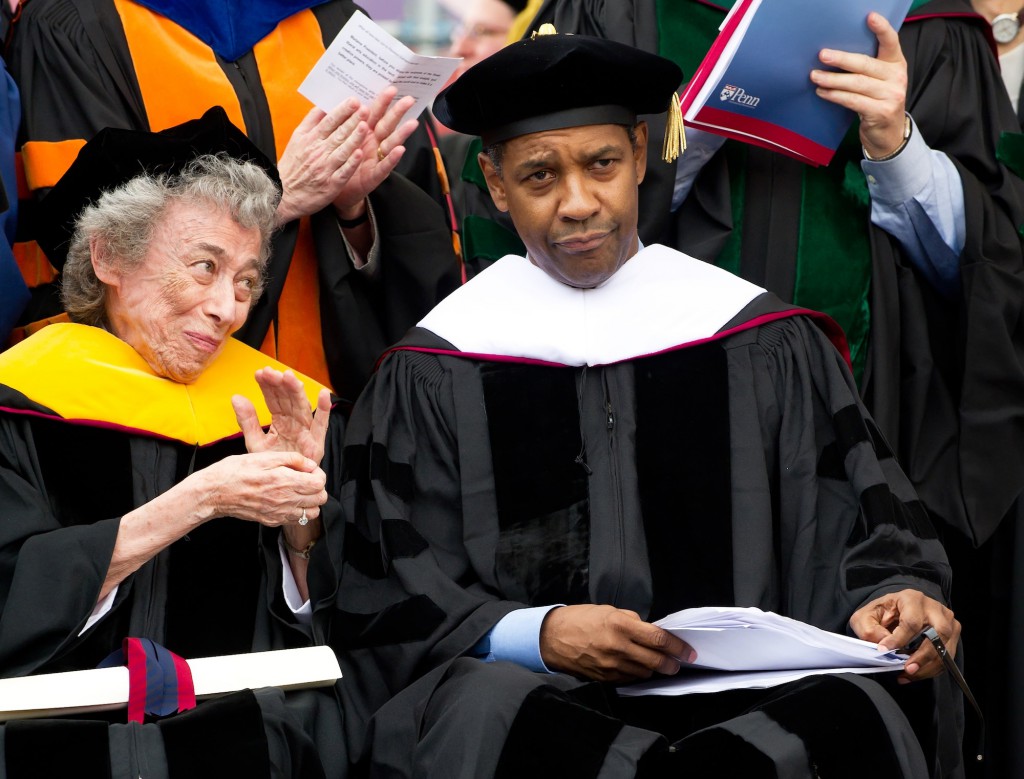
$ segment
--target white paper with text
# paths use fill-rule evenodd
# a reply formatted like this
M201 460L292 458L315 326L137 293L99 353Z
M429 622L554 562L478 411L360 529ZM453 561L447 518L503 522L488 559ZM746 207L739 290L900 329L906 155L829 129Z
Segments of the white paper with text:
M397 99L411 94L417 101L406 117L417 117L428 107L462 60L458 58L418 55L363 14L357 11L352 16L299 87L298 92L326 112L353 95L366 105L389 84L398 88Z

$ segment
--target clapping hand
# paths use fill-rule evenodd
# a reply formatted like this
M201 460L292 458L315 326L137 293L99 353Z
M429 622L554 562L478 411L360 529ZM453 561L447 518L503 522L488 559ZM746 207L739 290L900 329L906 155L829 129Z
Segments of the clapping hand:
M353 96L326 113L314 107L294 131L278 164L283 191L278 211L279 224L310 215L333 203L342 219L351 219L363 214L366 198L395 168L405 151L404 142L418 125L415 119L401 120L415 102L410 95L394 102L397 89L388 86L366 107Z
M320 389L315 415L311 410L302 382L290 371L283 372L267 367L257 371L255 376L272 416L271 426L265 431L261 428L253 403L246 398L237 395L232 398L232 404L249 453L298 453L308 460L319 465L323 457L331 407L330 392L325 389ZM305 497L297 510L292 513L292 521L283 524L287 542L293 548L301 549L320 535L319 524L311 521L318 519L321 505L326 501L327 495L322 489L327 477L317 468L321 489L313 497L313 503L308 506Z
M266 404L272 415L271 425L265 433L260 425L254 406L247 398L237 395L232 397L232 404L249 452L278 451L297 452L319 464L323 457L331 407L330 392L322 388L318 397L316 413L312 413L302 382L289 370L282 372L268 367L256 371L255 378L262 391Z

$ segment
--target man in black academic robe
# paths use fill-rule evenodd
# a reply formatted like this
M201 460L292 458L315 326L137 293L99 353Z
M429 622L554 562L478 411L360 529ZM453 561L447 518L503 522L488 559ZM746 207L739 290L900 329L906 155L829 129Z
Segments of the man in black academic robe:
M352 685L343 685L348 727L369 723L362 760L372 775L523 776L671 775L680 759L696 776L712 770L753 776L786 764L801 775L875 771L888 776L955 775L959 751L949 721L932 730L933 705L954 712L946 677L893 691L914 718L916 734L888 692L862 678L830 677L761 696L747 692L690 700L623 702L604 684L678 671L688 651L648 622L689 605L741 605L773 610L821 627L899 646L927 621L955 640L957 625L945 608L950 570L925 512L857 395L847 363L828 338L838 331L828 319L785 305L764 290L663 246L638 246L636 188L645 167L646 126L629 118L664 106L680 72L660 57L583 36L546 36L512 45L468 72L434 103L437 117L457 130L482 135L493 152L480 160L497 207L509 210L530 254L505 257L436 307L383 362L357 405L346 440L346 561L330 636ZM935 673L934 656L913 655L905 679ZM866 734L858 749L827 734L848 727ZM954 747L936 755L939 737Z
M990 777L1024 773L1015 744L1024 736L1024 678L1018 651L1024 594L1015 573L1024 558L1019 504L1013 503L1024 487L1024 256L1019 229L1024 222L1024 183L1007 165L1006 135L1019 129L1001 79L988 23L964 0L914 0L898 37L906 63L905 108L927 146L954 166L963 191L964 246L955 262L960 280L952 292L939 290L894 236L870 220L871 197L856 120L830 165L816 168L772 151L730 140L702 166L686 199L673 211L675 166L653 164L641 190L640 236L646 242L661 242L732 271L795 304L829 313L842 325L850 342L862 396L940 532L957 574L952 600L969 637L963 658L989 716ZM560 0L544 3L533 26L552 21L560 31L602 36L669 57L692 76L714 40L731 2L639 0L617 3Z

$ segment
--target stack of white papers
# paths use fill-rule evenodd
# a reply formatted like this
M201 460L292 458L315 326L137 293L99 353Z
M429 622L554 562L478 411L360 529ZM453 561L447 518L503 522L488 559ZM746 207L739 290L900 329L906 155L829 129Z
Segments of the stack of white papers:
M755 608L729 608L706 607L682 610L654 623L687 642L697 653L694 663L685 665L678 675L618 688L621 695L674 695L742 688L765 688L815 674L848 672L865 673L899 670L903 668L907 656L894 650L882 650L874 643L822 630L802 622Z

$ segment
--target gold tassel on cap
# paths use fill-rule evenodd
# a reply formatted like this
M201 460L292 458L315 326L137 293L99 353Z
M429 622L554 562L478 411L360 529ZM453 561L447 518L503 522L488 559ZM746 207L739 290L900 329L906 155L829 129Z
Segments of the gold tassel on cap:
M663 144L662 159L666 162L673 162L686 150L686 144L683 119L678 95L674 92L670 100Z
M534 31L531 35L531 40L535 39L539 36L557 34L555 26L550 23L543 23L539 29Z

